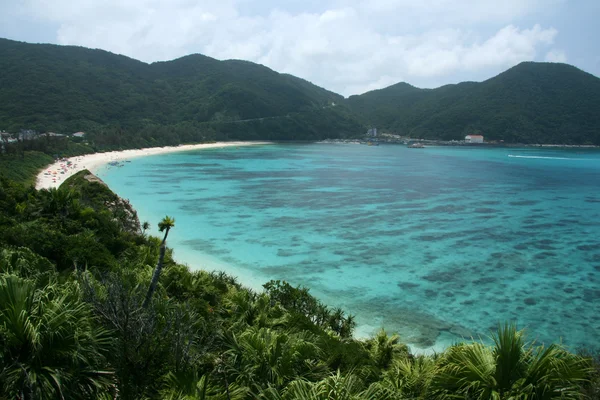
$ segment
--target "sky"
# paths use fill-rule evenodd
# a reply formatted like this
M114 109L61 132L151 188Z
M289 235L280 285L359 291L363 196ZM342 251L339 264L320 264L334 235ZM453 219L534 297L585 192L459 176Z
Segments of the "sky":
M480 81L491 77L523 61L567 62L600 77L600 23L600 0L0 0L0 37L27 42L83 46L103 49L147 62L166 61L194 53L199 53L219 59L243 59L262 64L279 72L289 73L346 96L381 88L403 81L422 88L431 88L467 80Z

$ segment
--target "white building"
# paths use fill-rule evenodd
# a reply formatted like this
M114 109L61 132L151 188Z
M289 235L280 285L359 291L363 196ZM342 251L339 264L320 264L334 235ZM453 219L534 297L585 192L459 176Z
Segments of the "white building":
M467 135L465 138L465 142L470 143L483 143L484 141L484 137L481 135Z
M372 128L367 131L367 136L371 136L376 137L377 135L377 128Z

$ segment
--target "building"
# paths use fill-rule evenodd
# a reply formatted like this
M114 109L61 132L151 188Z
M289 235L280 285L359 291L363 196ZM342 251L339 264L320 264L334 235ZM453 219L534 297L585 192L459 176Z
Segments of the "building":
M470 143L483 143L484 141L484 137L481 135L467 135L465 138L465 142Z
M85 134L84 132L77 132L72 134L73 137L82 138L86 135Z
M377 128L372 128L368 130L366 135L369 136L377 137Z
M63 137L66 135L52 132L46 132L48 133L44 133L40 134L40 136L55 137Z
M22 129L17 135L17 139L21 141L31 140L36 139L39 135L36 131L28 129Z

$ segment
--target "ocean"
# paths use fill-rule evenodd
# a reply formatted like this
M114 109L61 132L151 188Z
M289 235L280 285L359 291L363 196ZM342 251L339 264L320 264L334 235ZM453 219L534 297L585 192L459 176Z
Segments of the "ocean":
M366 337L382 327L396 333L416 351L437 351L459 340L486 339L499 323L513 321L528 331L528 339L543 343L560 341L574 349L580 346L600 348L600 151L580 149L439 147L414 149L393 145L370 146L343 144L279 144L193 151L136 158L119 167L105 166L95 172L119 195L130 200L142 219L155 226L164 215L173 216L177 222L168 239L177 260L196 268L224 270L257 291L267 280L278 279L305 286L326 304L341 308L357 317L357 336Z

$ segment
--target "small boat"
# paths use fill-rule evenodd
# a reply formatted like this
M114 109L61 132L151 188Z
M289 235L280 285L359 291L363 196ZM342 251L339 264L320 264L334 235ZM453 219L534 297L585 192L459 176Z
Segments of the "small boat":
M421 143L413 143L407 146L409 148L425 148L425 146Z

